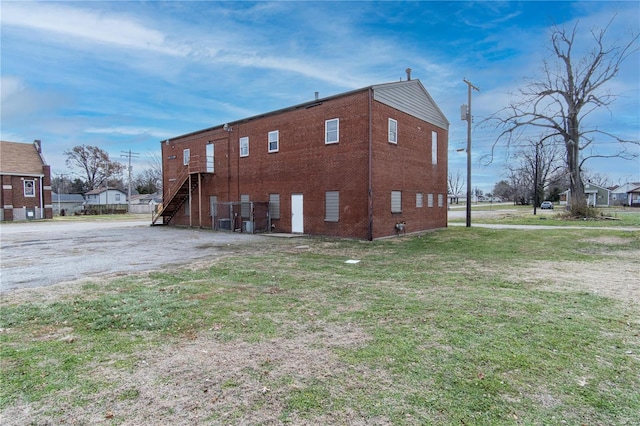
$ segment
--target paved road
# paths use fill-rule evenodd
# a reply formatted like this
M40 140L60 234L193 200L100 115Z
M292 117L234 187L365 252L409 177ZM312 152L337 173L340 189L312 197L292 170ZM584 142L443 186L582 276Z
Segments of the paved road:
M267 237L253 235L161 226L149 227L150 220L146 219L133 221L43 222L0 224L0 293L15 289L44 286L91 277L102 277L132 271L147 271L165 268L227 253L244 244L262 241L270 243Z

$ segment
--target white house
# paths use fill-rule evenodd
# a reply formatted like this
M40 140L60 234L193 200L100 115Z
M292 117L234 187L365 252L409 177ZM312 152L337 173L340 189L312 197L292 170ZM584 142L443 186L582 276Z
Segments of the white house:
M640 203L638 195L640 192L640 182L629 182L631 183L626 183L615 188L611 191L611 195L612 205L630 206L634 204ZM634 199L634 193L636 196Z
M127 205L127 194L124 192L114 188L100 188L89 191L85 194L86 204L88 206L104 206Z

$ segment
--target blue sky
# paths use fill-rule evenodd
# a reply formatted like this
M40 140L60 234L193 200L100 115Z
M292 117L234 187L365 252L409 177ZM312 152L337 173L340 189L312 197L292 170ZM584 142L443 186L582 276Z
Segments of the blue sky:
M126 162L120 152L130 150L141 154L133 164L135 174L148 166L150 153L160 154L160 140L311 100L316 91L323 97L370 85L406 79L405 68L413 68L412 78L419 78L451 122L449 138L449 172L466 174L466 155L455 150L466 146L466 122L460 120L460 105L467 102L466 78L481 89L473 94L473 115L476 123L504 106L526 78L539 76L542 59L549 57L549 28L553 25L571 27L579 20L582 38L592 26L605 26L617 12L609 40L624 39L640 31L640 3L636 1L610 2L583 1L577 2L230 2L179 1L157 2L24 2L1 1L1 139L26 143L41 138L45 157L55 175L68 172L63 152L79 144L96 145L107 151L114 160ZM640 53L631 56L609 89L622 95L609 110L591 116L592 124L627 139L640 140ZM473 127L473 185L488 192L503 175L505 164L502 148L489 167L477 161L488 152L497 135L496 129ZM640 160L612 159L586 162L588 170L609 176L613 182L640 181ZM611 149L611 144L602 144L598 150Z

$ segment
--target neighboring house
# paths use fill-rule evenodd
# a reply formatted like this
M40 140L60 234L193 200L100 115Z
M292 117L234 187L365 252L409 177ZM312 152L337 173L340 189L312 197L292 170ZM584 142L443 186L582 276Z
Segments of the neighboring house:
M51 201L51 172L42 155L41 144L40 140L35 140L32 144L0 141L0 176L2 183L2 188L0 198L0 221L15 221L35 219L51 219L53 215Z
M409 69L407 81L375 85L325 98L320 98L298 105L183 135L162 142L164 206L154 223L227 229L255 230L252 220L266 204L271 231L278 232L373 239L395 235L400 232L416 232L447 227L447 162L449 122L419 80L410 80ZM241 208L229 207L225 203L240 203Z
M152 194L142 194L132 195L130 200L129 207L129 213L140 214L150 214L156 212L156 206L162 204L162 195L158 193Z
M52 201L53 211L54 215L73 215L82 212L84 209L85 200L82 194L59 194L52 192Z
M607 188L602 187L591 183L584 183L584 196L587 201L587 206L592 207L607 207L611 205L611 191ZM570 205L572 195L570 189L560 194L560 205Z
M630 183L626 183L615 188L611 190L611 195L612 205L619 206L630 206L635 203L636 204L640 204L640 199L637 197L633 197L634 191L637 195L637 193L640 188L640 182L634 182Z
M86 206L87 210L91 210L96 209L100 211L111 210L127 210L127 194L124 192L114 188L98 188L85 193Z
M632 207L640 207L640 184L639 186L632 189L628 191L628 205Z

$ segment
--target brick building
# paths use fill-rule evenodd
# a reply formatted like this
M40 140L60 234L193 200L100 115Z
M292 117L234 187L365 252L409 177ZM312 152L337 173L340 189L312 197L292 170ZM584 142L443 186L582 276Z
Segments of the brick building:
M400 232L417 232L447 226L447 154L449 122L418 79L406 81L376 85L326 98L318 98L302 104L225 124L162 141L164 205L154 223L251 231L254 227L249 210L258 212L263 205L268 205L269 226L272 231L371 239L395 235ZM232 202L242 202L241 208L227 207Z
M51 185L50 166L46 165L41 149L41 142L37 140L32 144L0 141L0 178L2 182L2 189L0 195L0 221L15 221L31 219L51 219L53 215L51 196Z

